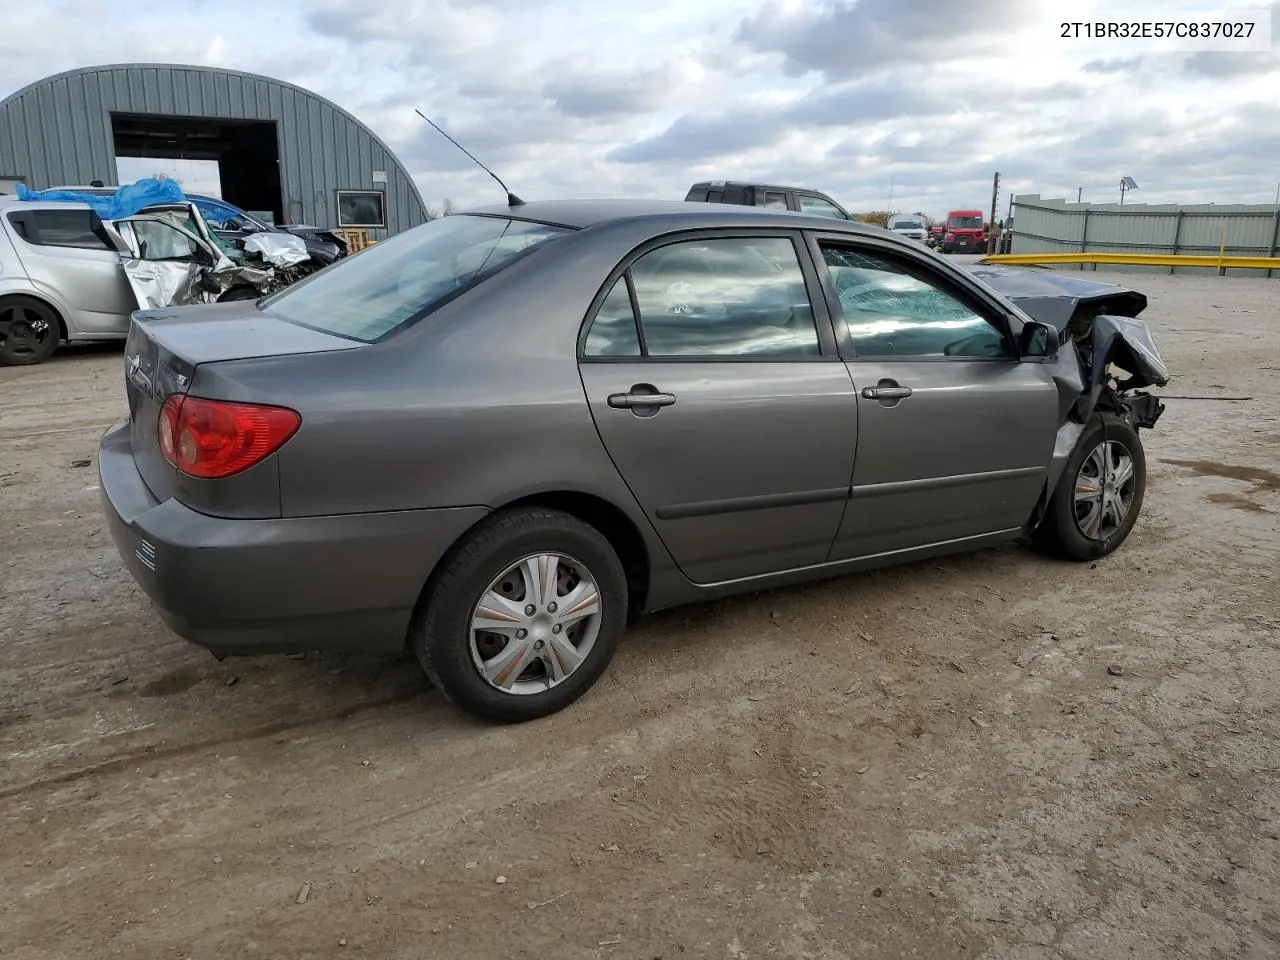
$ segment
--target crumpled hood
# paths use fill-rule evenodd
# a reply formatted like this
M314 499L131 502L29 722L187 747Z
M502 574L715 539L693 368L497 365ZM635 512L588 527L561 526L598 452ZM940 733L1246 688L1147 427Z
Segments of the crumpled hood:
M1079 307L1085 305L1102 307L1104 314L1135 318L1146 308L1148 301L1145 295L1121 284L1082 278L1048 269L974 263L960 265L971 275L1009 300L1035 319L1052 325L1062 333Z

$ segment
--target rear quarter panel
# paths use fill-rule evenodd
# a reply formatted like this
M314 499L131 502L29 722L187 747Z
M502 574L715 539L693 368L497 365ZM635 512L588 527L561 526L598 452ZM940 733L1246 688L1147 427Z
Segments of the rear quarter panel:
M297 517L471 506L499 507L521 498L552 491L585 493L604 499L626 513L648 542L654 567L670 561L606 452L594 426L578 370L575 342L586 311L609 269L634 246L652 234L652 227L624 223L562 238L384 342L336 353L219 363L217 395L292 406L303 414L302 428L277 454L283 517Z

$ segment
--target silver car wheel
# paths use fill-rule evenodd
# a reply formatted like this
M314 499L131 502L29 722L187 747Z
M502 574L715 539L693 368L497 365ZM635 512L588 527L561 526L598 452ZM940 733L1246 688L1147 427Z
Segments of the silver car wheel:
M1095 540L1107 540L1123 525L1132 508L1137 482L1132 455L1123 444L1115 441L1108 441L1098 445L1086 456L1075 478L1074 495L1075 520L1078 528L1085 537Z
M601 593L593 576L582 563L564 554L536 554L517 561L492 581L472 610L469 647L475 667L490 685L506 693L524 695L542 693L562 683L586 661L596 641L601 626Z

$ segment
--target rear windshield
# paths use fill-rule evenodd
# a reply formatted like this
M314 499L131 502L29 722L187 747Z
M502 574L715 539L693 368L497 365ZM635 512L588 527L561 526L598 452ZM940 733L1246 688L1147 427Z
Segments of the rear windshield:
M957 229L979 229L983 227L983 219L979 216L952 216L948 222L950 227Z
M270 316L351 339L373 342L426 315L429 311L503 268L523 252L569 232L566 228L496 217L456 215L438 219L376 244L261 301L261 308Z

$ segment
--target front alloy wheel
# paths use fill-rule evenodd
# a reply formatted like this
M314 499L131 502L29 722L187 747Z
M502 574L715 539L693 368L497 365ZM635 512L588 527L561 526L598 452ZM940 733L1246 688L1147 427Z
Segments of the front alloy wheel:
M1067 462L1042 518L1032 534L1033 542L1047 552L1076 561L1095 560L1113 551L1127 538L1139 516L1145 495L1146 469L1145 454L1136 428L1126 420L1107 412L1096 415L1087 426Z
M1079 531L1091 540L1104 541L1112 537L1124 524L1132 507L1137 484L1133 459L1125 445L1115 441L1107 441L1096 446L1085 458L1077 474L1074 493L1075 518Z

